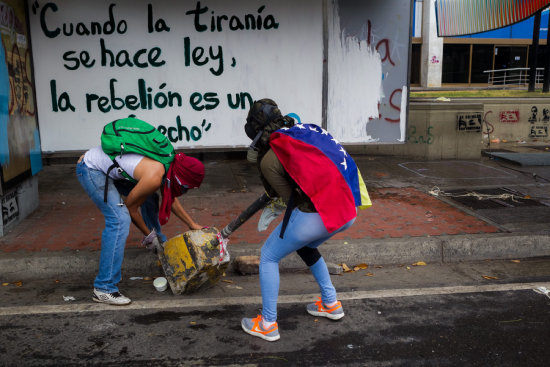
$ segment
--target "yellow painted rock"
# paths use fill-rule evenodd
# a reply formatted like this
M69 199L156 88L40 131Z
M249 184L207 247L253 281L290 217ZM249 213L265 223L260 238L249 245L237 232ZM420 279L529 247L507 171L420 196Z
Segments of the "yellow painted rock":
M216 284L226 269L229 262L227 258L224 263L219 261L219 249L216 235L219 231L214 227L206 229L188 231L165 242L164 247L164 251L158 251L158 256L171 289L174 294L180 294L189 293L210 287Z

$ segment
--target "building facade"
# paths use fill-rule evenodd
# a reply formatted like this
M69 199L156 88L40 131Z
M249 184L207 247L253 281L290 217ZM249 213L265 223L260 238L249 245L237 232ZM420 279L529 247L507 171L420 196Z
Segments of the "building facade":
M529 67L530 50L532 43L534 23L534 16L510 26L490 31L466 36L454 37L429 37L437 34L437 26L435 12L435 0L415 0L413 8L411 68L410 81L412 86L434 87L459 85L460 86L487 86L491 76L499 77L502 73L489 73L488 70L517 69L524 69ZM545 9L542 13L540 27L540 46L546 46L548 37L549 9ZM545 47L539 47L537 55L537 65L543 68L545 61ZM423 76L423 68L429 69L433 75L430 80ZM498 79L493 80L498 84Z

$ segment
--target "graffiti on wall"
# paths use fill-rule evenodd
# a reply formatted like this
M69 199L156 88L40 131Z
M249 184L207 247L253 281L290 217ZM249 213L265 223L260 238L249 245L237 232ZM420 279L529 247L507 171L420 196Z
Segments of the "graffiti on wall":
M508 110L506 111L500 111L499 116L499 121L502 123L518 123L520 120L520 114L519 110Z
M24 6L24 2L12 0L0 1L0 33L2 46L0 50L0 143L1 187L2 191L14 185L18 177L30 174L34 175L42 168L41 153L34 97L34 89L31 66L31 52L29 47L27 25Z
M529 125L529 132L528 136L531 138L544 138L548 137L548 127L550 120L550 106L542 106L544 107L536 106L532 106L530 110L528 118Z
M321 94L311 93L308 89L321 90L322 84L322 32L322 4L314 0L297 3L289 0L264 4L249 0L235 4L220 0L150 2L143 0L125 0L114 3L58 0L54 1L33 1L30 11L33 51L40 63L35 64L37 90L45 103L38 103L44 150L80 150L94 146L104 124L117 118L132 115L152 123L172 141L176 148L247 145L249 141L242 128L247 111L255 99L273 97L285 113L297 109L308 121L320 123L321 111ZM66 131L72 140L64 139L56 133L60 130Z
M417 131L417 127L414 125L410 125L408 129L407 142L413 144L425 144L429 145L434 143L434 136L432 132L433 126L428 126L424 134L420 131Z
M457 113L457 131L476 132L481 132L482 128L482 113Z
M403 142L405 138L411 3L398 0L358 3L349 0L322 2L316 0L264 2L253 0L230 2L222 0L149 1L145 0L123 0L115 2L94 2L83 0L32 0L29 11L34 55L41 63L34 63L43 149L49 151L86 149L97 144L96 136L105 123L132 114L157 126L178 148L246 146L250 143L241 127L246 113L254 99L269 97L275 99L284 113L299 112L305 122L321 124L325 115L328 129L342 142ZM342 38L339 27L330 22L341 19L346 30L350 22L362 28ZM329 19L324 33L324 11L331 11L333 6L343 6L342 16ZM56 131L64 131L71 139L65 139ZM325 49L324 36L327 32L329 45ZM338 40L338 48L330 42Z
M410 2L391 0L380 2L359 2L348 0L335 0L329 19L328 68L328 91L327 125L328 129L346 137L345 141L351 143L384 142L404 142L406 134L406 119L408 95L408 72L410 20Z
M19 216L19 207L17 201L17 194L16 190L14 190L2 196L1 200L2 212L2 223L4 227L11 223L15 221Z

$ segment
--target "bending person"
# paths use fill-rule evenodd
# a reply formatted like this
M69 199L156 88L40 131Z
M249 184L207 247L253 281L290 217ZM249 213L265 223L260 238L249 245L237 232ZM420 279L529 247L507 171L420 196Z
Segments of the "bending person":
M241 324L245 332L269 341L274 341L280 338L277 322L277 301L279 289L279 262L295 250L310 269L320 289L321 296L318 302L307 305L306 309L309 314L337 320L344 316L344 310L333 285L325 262L318 249L320 245L337 233L344 231L352 225L357 215L356 207L370 207L370 201L360 174L354 162L344 149L326 130L311 124L295 124L293 118L282 116L275 102L269 99L263 99L254 103L249 112L245 129L248 137L253 140L251 147L257 154L257 162L263 184L270 197L280 197L287 205L285 217L269 236L261 250L260 265L260 280L262 299L262 313L255 318L243 318Z
M144 234L142 245L152 250L156 250L155 241L163 242L166 238L160 231L161 225L165 224L172 212L191 229L202 229L201 225L197 224L187 212L177 198L191 189L199 187L204 177L204 165L198 160L180 153L176 154L167 172L163 164L155 160L139 154L128 153L115 158L120 168L109 170L113 162L99 145L87 151L78 161L76 169L77 178L86 192L103 214L106 223L101 240L101 249L98 274L95 279L92 299L96 302L118 305L125 305L131 302L129 298L120 293L117 285L121 279L121 268L124 255L124 250L131 222ZM136 182L132 184L122 176L122 170ZM160 208L158 202L159 196L155 192L160 189L162 194ZM105 184L108 188L105 195ZM108 172L109 179L105 179Z

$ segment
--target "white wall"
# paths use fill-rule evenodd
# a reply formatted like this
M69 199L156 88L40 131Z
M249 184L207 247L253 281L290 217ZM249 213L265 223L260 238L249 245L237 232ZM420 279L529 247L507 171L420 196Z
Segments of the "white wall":
M147 1L143 0L97 1L73 0L32 1L28 0L42 151L82 150L98 145L101 129L107 122L133 114L162 128L177 148L228 147L246 147L249 143L242 126L251 103L230 107L227 96L248 95L253 99L272 98L278 103L283 113L296 113L302 122L322 124L323 111L323 69L324 65L323 0L314 0L263 2L256 0L225 1L221 0L182 1L168 0ZM409 14L410 2L405 0L390 0L396 4L406 5L404 14L396 14L371 2L368 8L361 7L356 20L364 22L373 18L373 41L390 40L379 48L375 42L360 52L368 58L357 58L353 48L331 48L328 69L332 82L328 87L327 118L329 129L341 142L366 143L374 141L401 141L406 120L407 88L390 105L389 96L396 81L400 88L408 85L406 66L408 60ZM245 22L246 13L261 18L262 29L230 30L230 23ZM181 97L182 102L172 106L151 106L146 99L165 96L170 93ZM91 29L93 21L104 27L114 23L116 32L85 35L75 33ZM399 66L388 72L383 65L389 52ZM211 19L226 15L222 30L211 28ZM196 26L194 13L199 5L204 11L199 17L199 23L208 27L203 31ZM123 65L110 65L111 55L102 50L102 43ZM336 8L349 1L326 1ZM63 26L76 31L71 35L63 35ZM265 23L278 24L278 28L264 29ZM375 124L369 122L371 117L377 119L382 114L386 115ZM136 53L141 67L132 65ZM79 57L87 62L88 66L76 61ZM377 127L369 133L366 124ZM340 30L335 28L330 31L340 35ZM335 52L341 52L341 59L335 57ZM399 42L392 42L392 37L399 37ZM385 107L392 115L384 113ZM365 81L371 84L365 89ZM116 99L113 105L112 91ZM333 33L329 38L336 41ZM359 73L362 81L355 77Z
M407 116L408 90L409 49L411 28L411 2L404 0L394 0L359 2L351 0L339 0L335 2L329 17L328 74L328 103L327 110L328 130L336 136L341 142L363 144L368 143L388 143L404 142Z
M35 64L39 119L43 151L74 150L89 148L99 143L99 135L104 124L133 113L139 118L175 130L179 119L181 125L194 132L195 140L183 138L174 143L176 147L233 146L245 145L249 143L243 129L244 120L250 104L234 109L228 106L227 95L250 94L254 100L269 96L277 101L284 112L294 111L309 121L321 121L322 63L322 15L321 2L314 0L269 2L259 14L258 9L267 3L253 0L234 2L220 0L200 1L201 8L209 7L200 17L200 23L208 26L208 30L199 33L194 25L194 15L185 13L195 10L199 1L117 1L112 10L114 22L121 25L123 32L111 34L63 36L62 28L64 24L90 28L90 21L103 23L109 20L110 1L57 1L49 3L42 1L36 12L30 11L31 31ZM180 106L129 109L125 108L103 112L98 107L97 98L87 107L87 95L94 94L100 97L107 97L105 109L110 106L110 85L112 84L116 97L139 96L138 80L142 79L153 97L160 92L178 93L183 101ZM250 14L265 19L270 15L280 26L276 29L230 31L226 21L222 31L210 31L212 11L217 16L235 16L244 22L244 14ZM147 64L147 53L158 52L157 63L164 63L158 67L149 64L145 67L102 65L101 41L115 55L126 52L132 57L139 50L145 50L139 60ZM197 111L191 107L190 98L194 93L219 101L214 109ZM92 67L78 66L71 60L85 51L95 63ZM153 24L166 24L165 30L149 33L148 28L148 6L151 2ZM191 60L189 65L185 65L186 51L189 55L204 50L201 62L208 57L209 61L201 66ZM55 37L47 37L41 26L41 19L49 30L61 29L61 34ZM75 110L60 110L68 104L62 98L65 92ZM61 100L56 112L52 100L56 97ZM206 103L202 101L199 106L214 106L215 102ZM186 48L185 39L189 40L190 47ZM223 54L223 72L221 72L221 58ZM51 87L52 81L56 86L54 93ZM56 10L46 4L56 4Z

